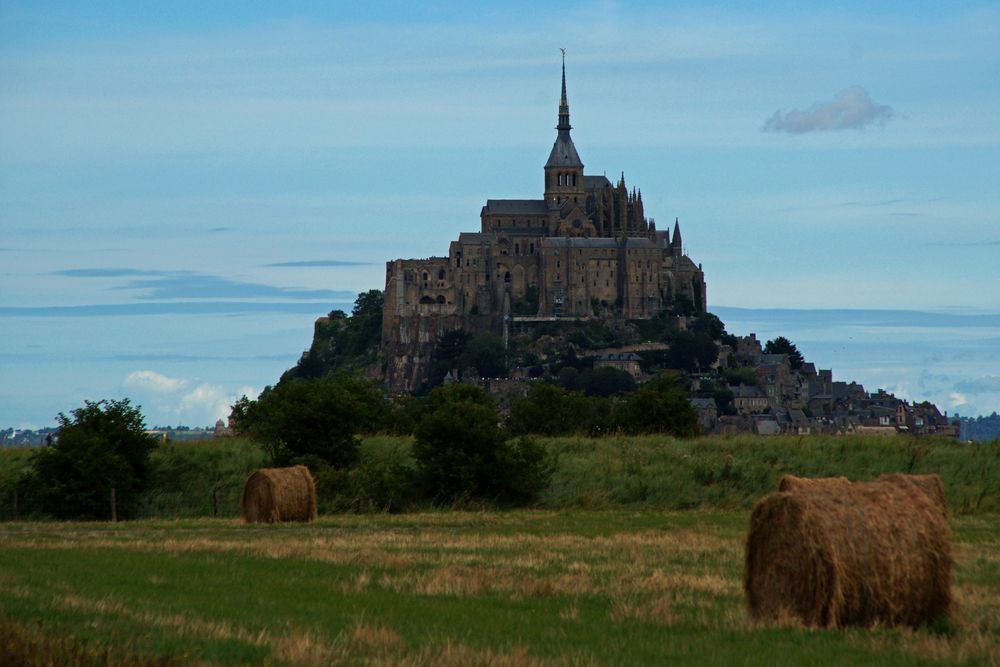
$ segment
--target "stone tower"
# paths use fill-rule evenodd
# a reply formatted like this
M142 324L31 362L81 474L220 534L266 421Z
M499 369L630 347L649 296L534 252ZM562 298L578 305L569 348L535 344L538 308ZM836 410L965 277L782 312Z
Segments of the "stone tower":
M544 168L545 176L544 198L551 206L560 207L568 201L579 205L584 202L585 194L583 174L584 167L570 134L571 129L569 108L567 97L565 67L565 52L563 52L561 97L558 114L557 137Z

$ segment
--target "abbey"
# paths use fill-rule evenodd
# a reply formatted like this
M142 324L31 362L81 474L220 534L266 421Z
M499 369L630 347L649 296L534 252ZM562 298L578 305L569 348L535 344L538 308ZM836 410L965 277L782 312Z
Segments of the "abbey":
M706 307L706 287L702 270L684 253L679 225L675 220L673 233L657 230L654 220L645 217L641 192L627 190L623 175L615 185L604 176L589 176L572 140L564 61L556 140L544 168L544 194L542 199L489 199L481 210L479 232L463 232L450 245L447 257L387 261L382 346L384 380L391 390L412 390L422 382L433 346L441 334L457 329L501 333L510 322L605 317L640 319L676 312L703 312Z

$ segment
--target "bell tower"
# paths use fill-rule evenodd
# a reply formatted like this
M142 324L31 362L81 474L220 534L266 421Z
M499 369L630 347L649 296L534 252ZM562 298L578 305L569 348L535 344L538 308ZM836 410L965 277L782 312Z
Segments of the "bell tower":
M558 114L557 137L544 168L545 178L545 200L551 205L561 206L568 200L581 205L586 201L583 180L583 165L570 135L570 116L566 88L565 63L565 49L562 49L562 84L561 97Z

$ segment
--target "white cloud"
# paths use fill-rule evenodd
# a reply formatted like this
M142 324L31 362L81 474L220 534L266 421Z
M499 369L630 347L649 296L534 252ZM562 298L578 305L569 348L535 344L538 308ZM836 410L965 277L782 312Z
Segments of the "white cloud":
M959 392L954 391L949 393L949 398L950 404L953 409L956 409L968 404L967 397L963 394Z
M248 386L232 387L180 378L172 378L150 370L130 372L122 384L134 394L135 402L148 406L158 416L156 425L167 425L159 423L160 418L171 424L182 424L198 426L211 426L217 419L227 419L232 404L242 396L256 397L260 391Z
M176 378L172 378L150 370L142 370L131 372L125 379L123 384L127 387L137 389L143 389L158 393L173 393L182 390L187 384L186 380Z
M765 121L762 131L784 132L794 134L799 134L818 131L861 129L871 124L882 125L894 116L893 109L887 105L878 105L873 102L864 88L854 85L836 94L832 100L815 103L806 110L777 111Z

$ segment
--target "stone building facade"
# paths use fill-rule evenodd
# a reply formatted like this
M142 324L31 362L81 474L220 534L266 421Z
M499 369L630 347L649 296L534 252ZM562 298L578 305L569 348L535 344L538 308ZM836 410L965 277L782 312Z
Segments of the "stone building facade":
M652 318L681 306L702 313L706 308L706 288L703 272L684 252L679 224L676 220L672 232L657 229L654 220L645 217L641 192L627 190L624 175L614 184L604 176L588 176L572 139L564 63L556 139L545 166L542 199L488 200L480 212L480 231L462 233L450 245L447 257L387 261L382 347L386 385L393 390L412 390L422 382L433 346L439 335L454 329L501 332L507 320L567 318L578 319L610 315L627 319Z

